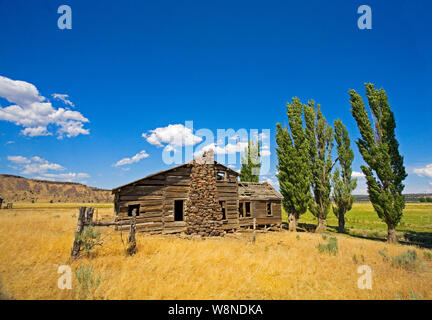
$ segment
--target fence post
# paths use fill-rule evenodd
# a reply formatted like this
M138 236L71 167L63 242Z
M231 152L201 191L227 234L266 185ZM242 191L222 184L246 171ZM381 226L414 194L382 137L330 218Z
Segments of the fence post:
M256 237L256 218L253 218L253 232L252 239L252 243L255 243Z
M86 223L84 224L91 225L93 221L91 220L93 220L94 208L92 207L88 208L87 207L86 214Z
M131 221L129 237L128 241L130 245L129 246L127 250L128 255L132 255L136 253L136 240L135 236L136 228L136 209L133 209L132 212L132 217Z
M80 237L84 228L85 222L86 207L80 207L79 210L78 220L73 247L71 253L71 258L74 259L78 258L79 256L81 244Z

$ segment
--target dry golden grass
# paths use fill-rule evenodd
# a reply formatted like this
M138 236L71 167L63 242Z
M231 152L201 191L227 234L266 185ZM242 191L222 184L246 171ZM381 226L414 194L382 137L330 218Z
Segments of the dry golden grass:
M95 270L101 277L101 284L94 294L94 298L105 299L385 299L410 299L410 290L426 299L432 299L432 264L426 260L426 271L410 272L393 266L383 260L377 251L387 248L390 255L394 256L408 250L407 246L391 245L374 241L357 239L338 235L339 253L335 256L319 253L316 245L325 242L319 235L304 233L293 234L286 231L257 234L256 244L250 244L250 234L228 236L224 238L200 240L183 239L173 236L161 236L137 235L138 254L127 258L119 233L103 227L104 246L96 248L94 256L72 263L72 269L76 269L80 263L93 265ZM77 280L73 278L73 290L60 290L57 286L57 266L67 264L73 240L77 209L71 208L40 209L23 208L0 211L0 287L4 295L16 299L77 299ZM357 284L358 277L357 269L360 264L370 265L373 272L373 290L359 290ZM111 216L112 209L100 208L99 215ZM360 259L357 265L353 260L354 253ZM417 249L419 257L423 259L423 250ZM123 233L123 240L127 239L127 233Z

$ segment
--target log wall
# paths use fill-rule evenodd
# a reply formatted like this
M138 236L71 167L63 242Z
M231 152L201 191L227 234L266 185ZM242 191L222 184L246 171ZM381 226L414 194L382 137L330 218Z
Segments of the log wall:
M128 214L129 206L139 205L139 214L136 218L136 230L140 232L161 233L165 234L187 232L186 215L187 210L183 209L184 216L182 221L175 221L174 212L174 200L183 200L185 207L190 187L191 166L185 165L138 181L131 185L127 185L113 191L115 195L114 202L115 221L128 222L131 218ZM251 226L255 216L257 225L281 224L281 200L262 200L239 199L238 190L237 175L222 165L215 164L215 174L224 173L224 177L216 181L217 195L218 201L224 201L225 213L222 228L228 230ZM251 201L251 216L239 218L239 202ZM267 216L266 202L271 202L272 210L272 216ZM129 230L130 226L126 224L117 227L117 229Z

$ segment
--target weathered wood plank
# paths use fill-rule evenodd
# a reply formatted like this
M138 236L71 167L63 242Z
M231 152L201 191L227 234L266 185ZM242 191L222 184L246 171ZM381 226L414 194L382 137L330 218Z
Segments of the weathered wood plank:
M164 225L165 228L172 228L185 227L187 226L186 222L182 221L174 221L172 222L165 222Z
M176 192L187 193L189 190L189 186L167 186L165 189L166 192Z
M143 201L158 200L162 200L163 198L162 192L160 195L149 194L147 195L130 195L126 196L120 195L120 201L121 203L125 202L134 201L134 202L138 201L142 202Z
M163 229L162 233L164 234L168 234L179 233L186 231L186 227L180 227L182 228L177 228Z
M168 199L172 199L176 198L181 199L186 199L188 197L188 193L186 192L166 192L165 196L167 200Z

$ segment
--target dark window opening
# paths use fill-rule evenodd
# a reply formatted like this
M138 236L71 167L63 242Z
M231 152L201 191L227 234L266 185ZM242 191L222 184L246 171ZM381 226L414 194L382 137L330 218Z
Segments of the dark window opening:
M272 216L271 203L267 203L267 214L268 216Z
M138 216L139 216L140 210L140 205L129 205L128 208L128 216L132 216L133 209L134 210L136 210L135 215Z
M243 202L239 202L239 217L244 217L244 212L243 208L244 210L243 206L244 204Z
M217 181L221 181L225 180L225 172L217 172L217 173L216 177Z
M245 202L245 207L246 217L250 217L251 215L251 203L249 202Z
M220 207L221 205L222 213L222 220L226 220L226 210L225 205L226 201L219 201Z
M183 212L184 204L183 206L184 200L175 200L174 203L174 220L177 221L183 221Z

